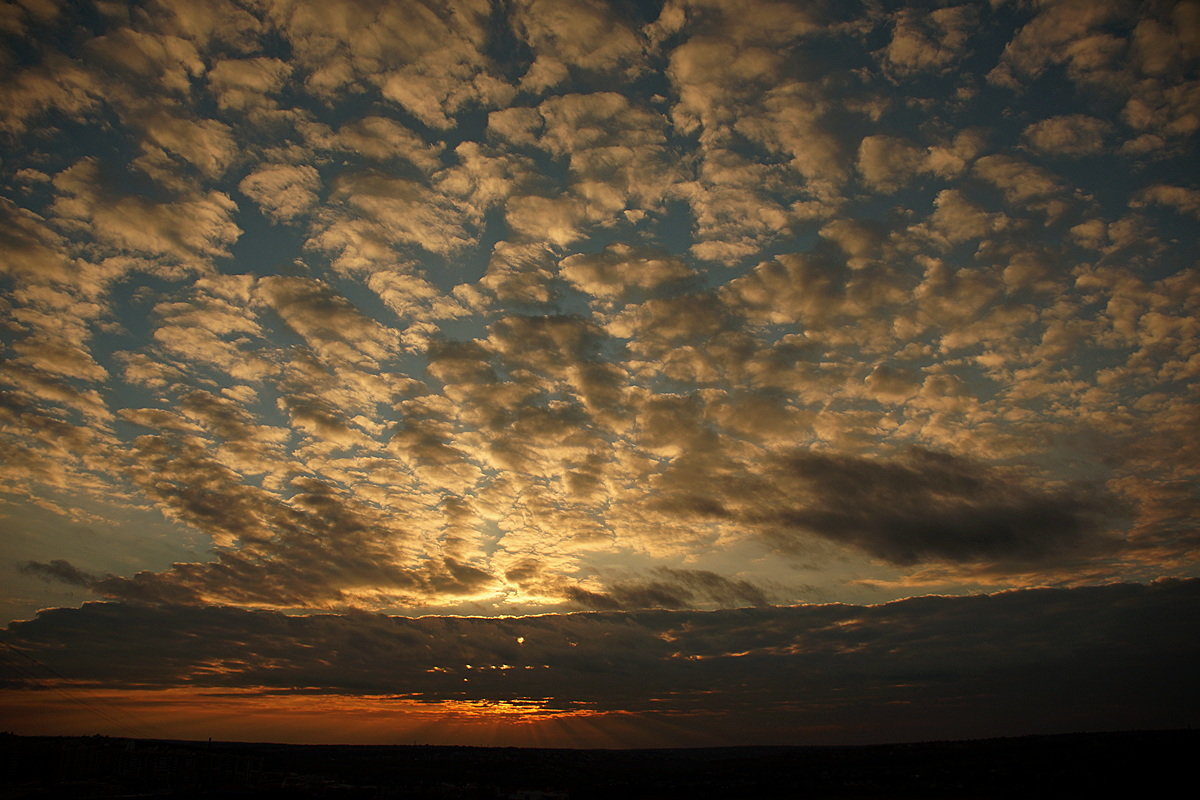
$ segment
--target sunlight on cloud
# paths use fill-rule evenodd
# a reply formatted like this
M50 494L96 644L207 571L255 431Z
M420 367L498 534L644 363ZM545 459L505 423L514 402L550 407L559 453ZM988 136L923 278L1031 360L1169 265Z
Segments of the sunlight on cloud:
M0 487L14 589L2 597L12 617L95 598L130 607L245 608L286 612L505 615L594 611L764 609L807 602L882 603L921 589L956 594L1047 585L1080 586L1195 574L1200 291L1195 232L1200 196L1191 166L1200 119L1196 2L939 5L692 0L622 4L599 2L178 2L13 5L2 18L0 261ZM461 719L575 714L530 694L439 698L439 713ZM78 525L121 528L137 509L174 542L110 555L78 546Z

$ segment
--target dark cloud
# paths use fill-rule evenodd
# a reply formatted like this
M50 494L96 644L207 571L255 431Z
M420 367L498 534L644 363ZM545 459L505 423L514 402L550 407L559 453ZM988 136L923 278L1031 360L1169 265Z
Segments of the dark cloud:
M875 556L903 566L930 559L955 562L990 561L1034 563L1093 553L1113 544L1104 537L1105 529L1121 511L1115 500L1093 487L1032 488L994 469L964 458L916 448L905 457L891 461L828 453L796 452L780 460L774 479L785 494L804 496L807 501L751 511L748 518L769 527L768 540L785 550L804 547L790 533L799 530L858 547Z
M714 604L725 607L753 606L759 607L768 605L768 600L762 589L747 580L732 580L710 571L658 567L651 571L654 577L649 580L617 581L606 587L603 592L593 592L574 585L565 589L565 596L571 601L589 609L602 610L661 608L675 609L693 607L702 604Z
M21 565L19 569L22 573L34 575L47 581L55 580L74 585L86 587L90 586L97 580L94 576L79 569L67 561L60 559L54 559L47 563L29 561Z
M784 738L815 727L868 739L1123 727L1175 727L1196 724L1200 706L1190 667L1200 655L1194 620L1200 609L1200 580L1181 580L1060 590L1030 590L971 597L921 597L874 606L830 605L698 611L608 612L509 618L432 617L408 618L362 614L295 617L223 607L151 607L104 603L41 612L35 620L13 623L2 637L81 686L252 688L268 692L398 695L429 701L540 698L551 708L709 717L718 727L736 722ZM694 574L675 578L704 584L712 578Z

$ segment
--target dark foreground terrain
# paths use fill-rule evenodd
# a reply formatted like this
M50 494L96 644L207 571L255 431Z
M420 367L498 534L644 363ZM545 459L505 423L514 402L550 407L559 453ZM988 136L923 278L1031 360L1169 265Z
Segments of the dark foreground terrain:
M51 798L514 798L533 800L596 798L994 798L1080 797L1118 792L1134 796L1167 796L1167 788L1195 786L1185 772L1197 757L1200 731L1161 731L1037 736L986 740L848 747L759 747L661 750L574 750L413 746L324 746L143 740L100 737L26 737L0 733L0 799Z

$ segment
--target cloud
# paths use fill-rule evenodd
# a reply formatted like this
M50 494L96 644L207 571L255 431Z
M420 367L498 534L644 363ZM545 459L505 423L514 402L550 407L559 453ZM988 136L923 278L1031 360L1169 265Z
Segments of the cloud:
M329 209L324 216L330 221L325 230L314 238L313 243L326 250L336 251L363 237L364 230L385 242L415 245L429 252L445 255L453 254L474 242L474 231L469 228L471 220L449 200L440 196L420 182L375 171L365 171L341 175L332 182L330 199L341 206L337 210Z
M91 585L97 580L94 576L80 570L65 560L57 559L46 563L31 561L21 565L19 569L23 573L35 575L47 581L55 580L69 584L86 587Z
M602 299L619 299L636 290L654 290L664 285L690 277L695 273L684 264L682 260L665 252L651 248L637 248L624 244L615 244L594 255L576 254L559 261L560 274L583 292Z
M267 96L281 88L291 73L291 66L279 59L259 57L248 59L227 59L217 62L207 73L207 79L221 109L250 110L261 108L269 108L274 105Z
M624 96L610 91L588 94L572 94L547 99L537 109L542 129L538 144L556 156L568 158L570 192L585 202L590 216L598 221L638 208L657 209L669 197L677 195L687 174L678 162L678 155L666 146L667 118L653 109L633 104Z
M1200 217L1200 190L1184 187L1158 184L1141 189L1135 198L1131 201L1130 205L1136 208L1152 204L1172 207L1183 213Z
M546 99L537 109L544 126L539 142L545 147L558 154L574 154L592 147L631 146L660 143L664 138L665 119L648 109L635 107L625 96L612 92L599 92L591 94L573 94Z
M460 317L469 313L457 299L446 295L420 275L397 270L376 270L367 278L367 284L396 315L413 319L446 319Z
M423 552L396 515L394 505L387 511L331 483L286 470L288 493L281 494L242 481L199 436L164 433L139 437L123 473L168 515L212 537L216 553L211 561L178 563L160 572L142 571L128 577L108 574L87 584L98 595L130 602L157 604L198 604L215 603L281 608L353 607L359 603L389 602L417 606L442 598L483 593L496 583L490 572L449 555ZM68 568L39 568L41 574L74 575Z
M15 3L5 10L0 22L0 26L5 32L18 36L26 35L30 26L41 26L54 21L60 12L55 2L41 2L31 1L23 3Z
M537 109L528 107L512 107L490 112L488 116L488 133L499 136L518 146L533 146L537 141L544 122L542 116Z
M896 401L908 398L916 394L921 385L918 375L908 370L894 368L885 364L875 365L870 373L864 380L867 391L877 399L884 401Z
M521 0L514 5L513 28L537 55L521 81L523 87L533 91L542 91L556 86L568 77L569 67L598 72L636 69L642 52L642 42L627 21L616 14L614 8L594 0Z
M1053 155L1075 157L1098 154L1104 149L1104 136L1111 131L1111 125L1103 120L1085 115L1077 114L1052 117L1028 126L1023 133L1024 138L1037 150Z
M245 177L238 186L239 190L257 203L264 213L276 221L288 221L296 219L307 213L318 201L317 191L320 187L320 179L316 169L307 165L270 164L259 168Z
M810 191L817 196L832 195L845 179L850 159L843 141L830 117L832 109L823 93L808 84L792 83L778 86L767 93L758 114L744 115L735 125L738 131L762 143L771 150L786 153L790 158L789 166L807 180Z
M617 337L631 339L631 346L640 356L657 357L664 355L673 348L707 341L736 324L716 295L708 293L696 293L658 299L650 299L640 304L626 306L608 326L609 333Z
M846 301L846 290L849 277L845 269L834 260L813 254L784 254L773 260L761 263L752 270L730 282L721 289L721 294L731 306L738 309L752 321L770 324L798 323L808 329L822 329L839 314Z
M374 365L377 361L388 357L396 348L396 333L373 319L364 315L327 283L314 279L295 277L267 277L259 282L258 291L264 300L292 330L304 338L310 347L322 357L336 361Z
M653 572L653 579L645 581L629 580L608 584L602 592L593 592L577 586L567 587L565 592L568 599L586 608L604 610L648 608L680 608L695 607L698 602L712 602L724 607L753 606L760 607L768 605L765 593L752 583L744 580L732 580L706 570L689 570L658 566Z
M1061 191L1061 185L1056 177L1048 171L1013 157L1001 155L990 155L979 159L975 164L974 172L1000 189L1010 206L1019 207L1031 201L1051 196Z
M316 396L310 395L283 395L279 401L279 405L288 415L294 427L312 436L343 446L349 446L368 443L363 433L350 424L342 412L336 405Z
M165 153L171 153L187 162L207 178L215 178L223 174L236 158L238 148L230 129L224 123L210 119L194 120L163 113L158 108L137 112L137 122L142 128L146 137L143 146L145 154L134 162L134 166L142 169L167 186L187 187L187 182L178 180L176 166Z
M1087 0L1062 0L1041 7L1034 18L1019 30L1005 48L999 63L988 76L989 80L1001 85L1017 87L1021 78L1036 78L1050 65L1066 62L1069 71L1077 78L1085 78L1109 65L1122 49L1118 39L1096 32L1097 28L1123 16L1126 7L1118 0L1091 2Z
M488 211L503 204L513 195L528 188L537 180L535 168L527 159L496 151L472 142L464 142L453 150L458 163L435 174L436 187L444 193L460 214L474 225L480 225Z
M896 13L891 41L883 51L883 59L894 74L904 78L923 72L946 70L964 55L969 33L976 23L977 10L965 5L932 10L904 9Z
M331 99L356 81L368 81L384 97L404 108L423 124L437 130L453 127L452 116L471 103L489 105L512 96L512 88L488 70L484 53L489 12L487 5L464 3L452 11L439 4L418 1L395 5L366 0L340 0L317 10L286 0L278 0L267 5L266 14L291 45L294 61L305 71L305 88L317 97Z
M440 148L428 143L409 128L392 119L380 116L367 116L343 125L339 128L332 143L336 147L376 161L384 162L397 158L405 159L424 171L432 171L442 164L438 156Z
M1194 2L1183 2L1161 7L1156 17L1146 17L1139 20L1133 32L1132 41L1133 49L1141 71L1146 74L1159 76L1168 75L1180 69L1184 64L1200 55L1200 46L1194 34L1195 25L1200 15Z
M264 334L250 301L249 282L242 276L230 276L196 284L196 293L179 302L158 303L153 309L161 322L153 331L153 339L167 354L186 363L208 365L240 380L258 380L276 371L275 365L255 352L251 345ZM144 366L156 372L172 372L172 367L160 365L152 367L142 360Z
M288 438L288 432L282 428L255 424L255 419L242 404L227 397L196 389L181 397L180 409L190 418L204 426L217 440L235 453L240 458L236 466L255 472L273 466L270 461L283 458L276 447Z
M988 213L971 202L963 192L953 189L944 189L934 199L935 210L930 219L933 227L951 243L955 243L987 236L994 231L1003 229L1008 223L1003 213ZM1014 192L1026 191L1017 184L1010 184L1009 179L1013 177L1007 170L999 169L995 177L999 181L1005 181L1006 185L1011 185ZM996 166L1004 167L1007 162L998 162Z
M1092 488L1033 489L994 470L958 457L916 449L900 460L882 461L810 452L784 455L773 478L783 495L794 498L787 506L748 510L747 517L774 529L766 534L782 550L803 549L802 541L794 538L794 532L808 532L862 549L876 557L901 565L930 559L954 562L989 561L1031 563L1087 555L1113 546L1103 535L1115 508L1113 500Z
M739 93L771 82L781 67L781 58L776 52L762 47L739 48L732 43L706 37L696 37L680 45L671 52L667 75L678 88L679 100L671 109L672 120L677 128L686 133L699 132L704 138L719 141L722 131L734 122L736 113L743 104L738 102Z
M171 202L156 202L137 195L119 195L105 180L97 160L87 157L54 177L54 185L59 195L54 207L60 216L78 223L99 242L119 252L130 252L166 258L192 268L205 264L214 256L228 255L230 247L243 232L232 220L236 205L226 194L216 191L187 193Z
M279 613L218 607L145 606L104 603L41 612L35 619L11 624L2 637L72 682L74 693L95 688L157 690L185 687L278 694L409 698L428 703L462 699L484 703L537 698L544 709L626 713L699 725L724 741L784 741L832 730L854 742L996 735L1038 729L1172 728L1188 722L1179 698L1189 696L1186 666L1200 656L1187 626L1198 606L1196 581L1163 581L1148 585L1121 584L1070 590L1041 589L966 597L921 597L879 605L822 605L698 611L607 612L490 619L459 617L406 618L359 614L290 617ZM892 707L924 709L919 720Z
M17 70L0 88L0 121L0 125L9 132L20 133L48 112L59 111L71 118L81 118L99 107L104 93L101 81L89 70L63 53L49 52L40 63Z
M733 265L759 250L762 243L775 239L788 224L790 217L789 210L770 190L780 186L783 176L778 168L751 162L729 150L712 150L701 167L701 182L687 193L695 219L696 239L689 251L697 258Z
M168 34L189 40L202 50L220 47L228 48L236 53L247 53L254 50L257 38L264 33L265 27L262 20L234 0L218 0L199 6L183 0L151 0L147 4L147 12L139 21Z
M896 191L921 170L925 162L925 153L910 143L893 137L877 135L864 138L860 144L858 156L858 169L868 184L879 191L891 193Z
M203 74L205 67L196 48L191 42L174 36L164 35L123 27L88 41L85 46L89 54L103 66L119 75L122 81L141 84L173 94L186 94L190 88L190 80Z
M35 336L26 339L14 345L12 349L21 355L21 360L39 370L64 377L87 381L99 381L109 376L108 372L97 363L89 351L84 347Z
M563 247L583 237L589 214L586 205L576 198L529 195L521 195L511 199L506 207L506 220L511 229L524 240L531 243L543 242L556 246Z
M47 225L45 219L4 199L0 204L4 224L0 226L0 243L4 248L6 256L0 263L0 267L5 273L25 281L53 281L64 283L69 282L74 272L64 239Z
M80 388L54 375L38 369L36 359L33 365L10 362L5 365L3 377L5 383L16 389L18 395L37 404L62 407L79 413L89 423L102 426L113 417L101 394L94 388Z
M777 0L736 0L729 2L722 0L681 0L666 3L660 15L660 27L690 28L695 39L710 36L722 36L739 45L751 44L778 45L792 41L818 30L822 23L831 21L820 16L825 9L803 8L791 3Z
M927 166L930 171L945 179L962 173L969 163L983 153L986 145L986 133L978 128L969 128L956 133L951 141L935 145L929 148Z
M759 606L763 600L892 598L919 585L946 590L1150 579L1195 567L1191 393L1200 374L1192 219L1199 206L1186 155L1198 122L1193 3L809 4L769 0L670 0L658 3L331 0L326 3L151 0L37 14L14 6L0 24L25 32L0 95L0 120L11 142L0 168L1 451L15 563L87 565L92 595L147 603L230 604L305 612L360 609L491 615L574 608ZM173 567L132 556L96 563L42 512L118 527L135 512L164 515L164 540L200 542ZM37 598L14 590L0 600L26 613Z

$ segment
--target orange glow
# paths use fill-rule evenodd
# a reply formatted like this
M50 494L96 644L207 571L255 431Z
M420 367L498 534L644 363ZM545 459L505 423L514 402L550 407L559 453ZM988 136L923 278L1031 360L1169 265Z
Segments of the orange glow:
M151 738L304 743L473 745L482 746L590 747L660 746L677 738L685 727L655 715L654 720L625 712L554 708L548 699L468 700L423 701L403 696L277 693L258 688L229 690L177 688L158 690L73 689L60 692L0 691L0 717L6 730L25 735L101 735Z

